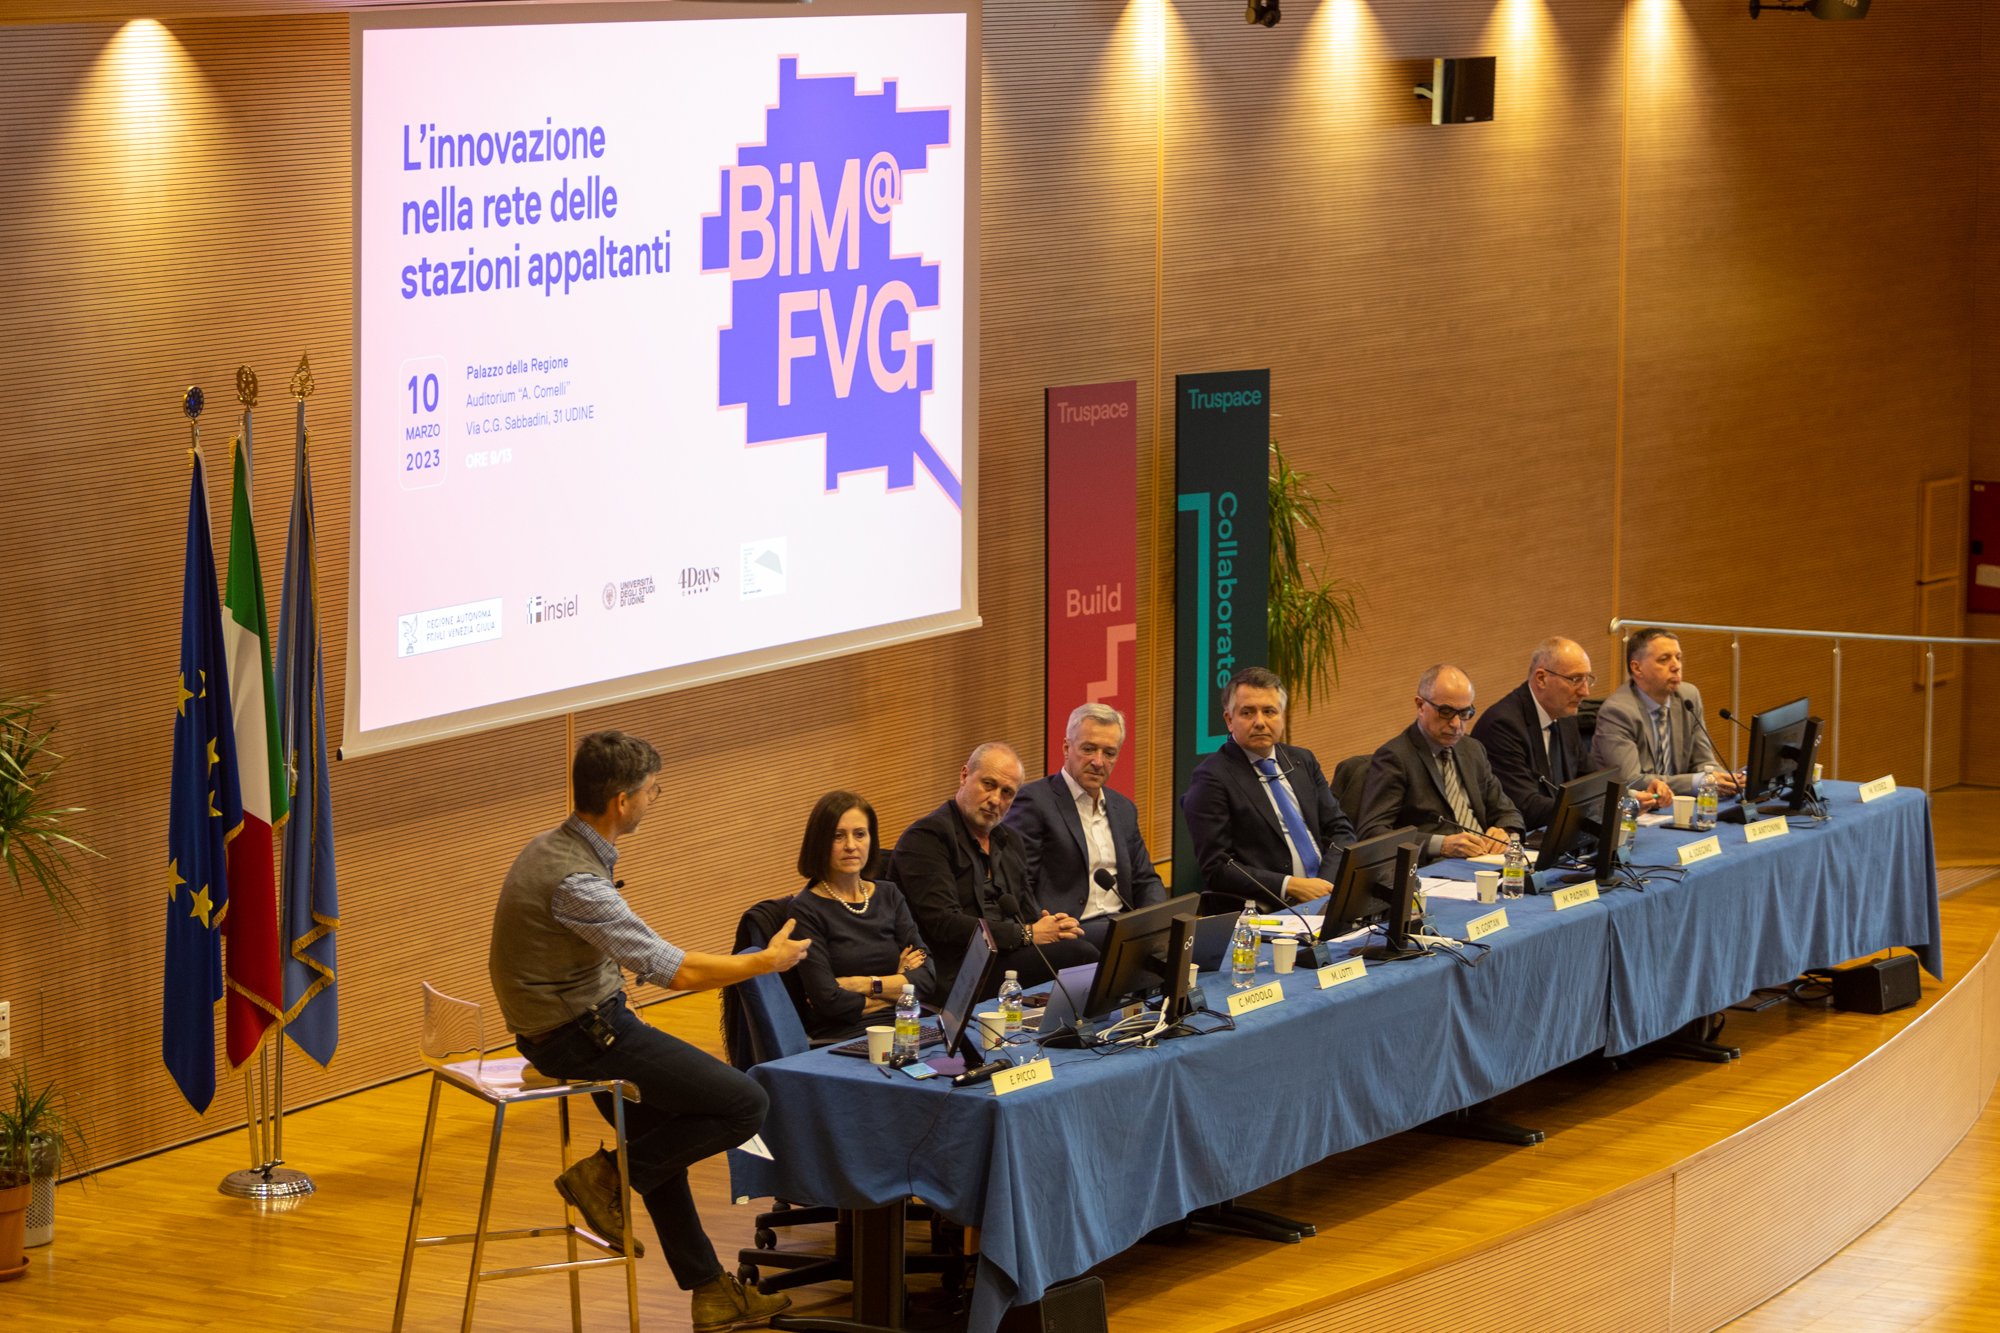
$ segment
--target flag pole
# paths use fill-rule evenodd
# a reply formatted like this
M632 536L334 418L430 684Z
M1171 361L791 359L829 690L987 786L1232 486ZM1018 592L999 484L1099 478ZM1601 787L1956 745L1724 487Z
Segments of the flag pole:
M276 1015L259 1048L255 1069L246 1059L244 1066L247 1127L251 1142L251 1166L228 1173L217 1188L227 1196L269 1203L293 1200L315 1192L314 1182L304 1173L284 1166L282 1149L284 1022L282 1011ZM253 411L258 397L258 376L246 365L239 367L236 378L237 398L242 407L241 426L246 483L252 474L255 459L250 450ZM286 936L280 864L274 864L273 892L277 895L277 937L281 949ZM274 1078L271 1047L277 1045Z

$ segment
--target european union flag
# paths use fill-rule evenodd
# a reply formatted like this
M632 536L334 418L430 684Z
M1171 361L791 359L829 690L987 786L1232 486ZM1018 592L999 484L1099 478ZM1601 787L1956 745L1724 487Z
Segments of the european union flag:
M227 845L242 827L242 815L220 604L200 452L193 450L186 540L180 668L174 731L169 840L169 877L162 1018L162 1059L190 1105L205 1113L215 1087L214 1007L224 994L220 940L227 906Z

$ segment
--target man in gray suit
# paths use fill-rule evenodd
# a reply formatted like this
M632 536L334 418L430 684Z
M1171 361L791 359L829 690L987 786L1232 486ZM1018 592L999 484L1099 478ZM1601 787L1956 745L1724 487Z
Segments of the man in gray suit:
M1479 856L1505 850L1508 836L1522 832L1525 821L1494 775L1482 744L1467 733L1476 711L1473 684L1459 668L1440 664L1425 671L1416 688L1417 715L1411 726L1375 751L1363 793L1360 836L1364 839L1404 825L1415 825L1425 834L1424 859Z
M1704 722L1700 692L1682 679L1683 659L1678 637L1664 629L1646 628L1635 631L1626 641L1628 681L1606 698L1597 715L1593 742L1592 765L1614 770L1625 786L1640 790L1642 807L1661 808L1670 804L1671 794L1691 795L1700 772L1714 771L1721 795L1736 794L1741 778L1721 768Z

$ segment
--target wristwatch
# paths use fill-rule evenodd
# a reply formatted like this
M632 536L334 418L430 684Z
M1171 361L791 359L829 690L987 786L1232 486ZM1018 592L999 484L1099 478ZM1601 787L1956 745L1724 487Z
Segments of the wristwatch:
M871 977L871 987L870 992L872 997L880 997L883 993L882 980L880 976Z

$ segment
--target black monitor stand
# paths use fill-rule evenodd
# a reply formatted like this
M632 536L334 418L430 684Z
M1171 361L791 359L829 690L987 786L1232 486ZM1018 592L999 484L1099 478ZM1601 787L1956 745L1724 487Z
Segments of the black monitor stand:
M1362 946L1354 953L1370 961L1395 961L1424 955L1425 950L1411 940L1408 927L1416 880L1416 863L1420 851L1416 844L1403 844L1398 848L1394 883L1392 887L1386 940L1383 944Z

